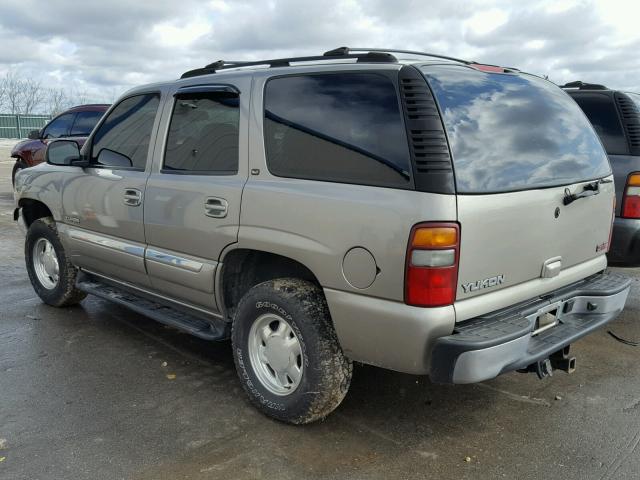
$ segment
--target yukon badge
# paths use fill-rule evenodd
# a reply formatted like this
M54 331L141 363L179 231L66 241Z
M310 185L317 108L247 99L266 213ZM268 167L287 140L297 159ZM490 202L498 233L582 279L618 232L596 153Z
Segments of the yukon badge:
M467 293L475 291L482 289L493 287L504 283L504 275L500 274L483 280L478 280L474 282L467 283L463 283L462 286L464 292Z

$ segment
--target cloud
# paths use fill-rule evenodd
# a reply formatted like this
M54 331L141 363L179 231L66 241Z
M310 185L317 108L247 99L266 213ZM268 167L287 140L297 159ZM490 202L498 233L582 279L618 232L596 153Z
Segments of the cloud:
M137 84L176 78L183 72L221 58L236 60L318 53L343 45L426 50L491 63L517 67L562 83L577 79L605 84L612 87L640 91L640 30L636 27L640 8L629 2L618 5L615 0L563 2L561 6L556 1L516 2L504 0L436 0L429 2L414 0L344 0L340 1L258 0L195 0L140 2L128 0L89 0L79 3L73 0L4 0L0 4L0 73L10 70L41 80L47 86L62 87L72 82L88 92L92 100L103 100L105 92L123 91Z

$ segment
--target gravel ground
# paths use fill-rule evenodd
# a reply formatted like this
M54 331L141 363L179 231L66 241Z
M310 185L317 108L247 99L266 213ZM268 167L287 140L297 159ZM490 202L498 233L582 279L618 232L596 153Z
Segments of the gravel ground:
M15 141L0 143L0 479L259 479L468 479L487 478L638 479L640 470L640 348L621 344L602 330L572 347L579 362L575 375L559 373L541 382L535 376L513 373L483 384L464 386L436 386L426 379L367 367L356 367L352 387L343 405L324 422L305 427L289 427L263 417L249 405L237 379L228 343L205 343L99 299L89 298L75 308L55 309L42 304L31 289L24 266L22 236L13 224L9 150ZM623 338L640 341L640 324L638 320L640 270L625 270L633 279L633 290L624 313L609 327Z

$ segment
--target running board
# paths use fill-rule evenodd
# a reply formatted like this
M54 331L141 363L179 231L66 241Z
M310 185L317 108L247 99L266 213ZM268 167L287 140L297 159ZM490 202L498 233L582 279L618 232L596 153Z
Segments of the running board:
M87 275L77 283L77 288L84 292L107 300L126 307L136 312L149 317L163 324L174 327L204 340L224 340L229 338L229 327L221 320L212 319L212 322L202 319L190 314L154 301L108 283L102 282L94 276Z

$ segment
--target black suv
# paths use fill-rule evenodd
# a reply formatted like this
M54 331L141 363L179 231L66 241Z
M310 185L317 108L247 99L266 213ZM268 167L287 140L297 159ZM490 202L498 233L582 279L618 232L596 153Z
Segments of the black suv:
M640 94L625 92L610 89L602 85L592 84L577 81L561 86L580 106L591 122L599 136L608 154L614 174L616 189L616 213L610 250L608 256L609 264L627 267L640 267Z

